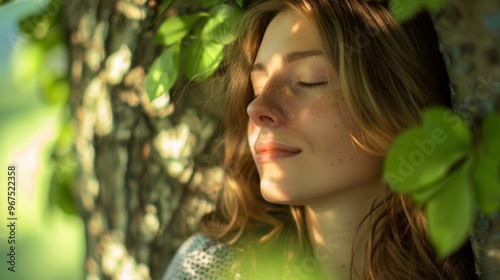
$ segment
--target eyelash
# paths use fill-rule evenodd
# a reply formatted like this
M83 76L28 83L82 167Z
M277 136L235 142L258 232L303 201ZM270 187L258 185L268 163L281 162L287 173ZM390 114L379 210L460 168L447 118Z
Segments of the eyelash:
M308 89L312 89L322 87L327 85L327 82L314 83L310 83L298 82L297 81L296 86ZM258 96L259 95L254 95L252 98L252 100L256 99Z
M296 85L303 88L312 89L320 87L326 86L327 82L315 83L311 83L297 82Z

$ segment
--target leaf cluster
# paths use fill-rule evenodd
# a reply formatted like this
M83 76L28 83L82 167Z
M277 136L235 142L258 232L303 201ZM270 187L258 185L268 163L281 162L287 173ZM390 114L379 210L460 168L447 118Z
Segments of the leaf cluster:
M199 0L203 10L188 14L172 16L162 23L155 37L156 43L167 46L164 51L154 62L146 77L146 91L150 101L168 92L182 73L189 80L197 82L204 80L213 74L222 61L224 46L235 40L235 25L242 12L242 1L235 1L236 5L230 5L218 0ZM181 74L181 64L184 68ZM170 5L172 1L168 1Z
M422 124L404 131L397 137L388 153L384 163L384 179L391 187L395 191L409 194L416 204L424 208L428 221L430 238L435 246L440 257L448 255L458 249L468 237L468 232L473 220L474 205L477 204L482 212L487 215L493 214L500 210L500 148L497 144L500 140L500 114L494 113L487 116L482 124L477 143L473 142L473 134L469 127L460 116L448 109L436 107L426 110L423 114Z

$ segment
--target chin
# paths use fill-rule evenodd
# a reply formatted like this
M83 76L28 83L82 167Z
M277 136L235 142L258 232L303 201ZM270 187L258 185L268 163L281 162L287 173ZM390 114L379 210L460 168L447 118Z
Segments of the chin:
M291 205L294 203L291 200L283 198L284 197L279 197L269 196L264 193L262 193L264 199L268 202L274 204Z
M280 204L289 204L291 200L289 193L287 193L280 185L282 184L277 184L273 182L269 182L269 181L265 179L261 180L260 188L261 192L262 195L265 200L271 203Z
M288 191L282 187L282 184L275 184L262 180L260 187L261 193L264 199L270 203L288 205L303 205L303 195L294 194Z

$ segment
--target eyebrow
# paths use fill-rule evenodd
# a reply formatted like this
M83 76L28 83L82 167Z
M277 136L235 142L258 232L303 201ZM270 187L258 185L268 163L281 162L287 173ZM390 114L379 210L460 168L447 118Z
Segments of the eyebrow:
M307 51L301 51L289 53L283 57L283 60L285 64L286 64L309 57L314 56L319 56L323 55L323 52L319 50L309 50ZM265 67L262 63L258 63L253 65L251 71L265 71Z

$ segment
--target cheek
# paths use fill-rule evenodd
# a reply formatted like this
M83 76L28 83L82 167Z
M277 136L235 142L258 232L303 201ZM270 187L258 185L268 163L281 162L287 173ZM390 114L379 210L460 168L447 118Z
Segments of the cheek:
M340 164L355 160L359 155L352 138L351 134L356 137L359 133L359 127L353 118L347 107L341 98L337 98L330 96L324 96L324 98L318 99L314 104L314 111L317 114L315 118L317 120L315 132L319 150L323 152L322 156L326 157L329 162L329 166Z
M352 138L351 135L358 139L361 131L360 127L349 110L343 98L340 94L329 99L322 103L327 104L328 108L322 110L326 111L329 110L329 114L331 119L333 119L332 123L332 127L340 134L346 136L351 142Z
M361 129L359 125L355 120L351 113L347 108L345 105L344 107L339 110L340 116L345 126L352 135L357 138L360 135Z

